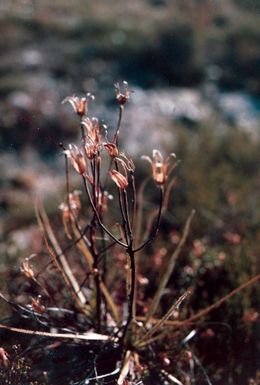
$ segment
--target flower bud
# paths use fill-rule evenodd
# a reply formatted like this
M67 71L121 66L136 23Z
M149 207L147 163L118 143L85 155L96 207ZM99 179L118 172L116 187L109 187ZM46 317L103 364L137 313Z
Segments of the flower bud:
M124 89L124 93L121 92L119 83L117 83L113 86L115 86L116 98L119 105L122 106L129 100L130 96L132 91L130 90L129 89L128 84L125 80L123 83Z
M21 271L26 277L30 279L34 279L35 278L34 273L34 272L31 267L29 263L29 259L28 258L24 258L26 259L22 262L21 267Z
M70 158L72 166L74 167L77 172L81 175L85 174L87 171L87 164L83 154L80 150L76 145L69 145L69 149L64 151L64 154L68 156L68 158Z
M88 93L87 94L85 97L70 96L64 99L62 103L65 104L63 103L69 102L71 105L75 113L76 113L81 117L87 114L88 110L88 106L89 100L94 100L94 96L92 94Z
M119 152L117 146L113 143L104 143L104 146L108 153L110 157L114 158L118 156Z
M123 189L124 189L128 186L128 182L126 177L118 171L114 170L113 170L109 173L112 179L116 184L118 188Z

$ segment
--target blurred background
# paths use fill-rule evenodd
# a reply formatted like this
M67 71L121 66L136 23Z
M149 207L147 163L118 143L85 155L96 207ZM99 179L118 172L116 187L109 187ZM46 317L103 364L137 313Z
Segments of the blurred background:
M134 157L141 170L141 178L147 173L139 159L142 154L151 154L153 148L158 148L164 153L175 152L182 162L176 171L177 182L170 201L169 210L162 223L165 236L159 240L159 248L149 251L157 269L164 268L166 252L177 244L184 221L193 207L197 210L188 244L176 266L170 286L170 297L191 286L196 288L190 307L195 311L213 302L259 272L260 232L260 205L259 201L260 181L260 49L259 0L132 0L128 2L117 0L0 0L0 162L1 166L0 195L0 278L1 288L8 281L8 277L19 269L19 259L41 249L41 237L36 223L33 202L36 195L41 195L51 216L55 214L64 192L63 164L58 142L75 142L78 138L77 120L70 108L60 102L68 95L90 92L96 95L96 100L90 107L90 115L100 117L113 131L117 118L117 108L114 98L113 83L126 80L134 92L124 114L122 129L124 151ZM195 346L214 384L256 384L259 328L259 292L252 286L211 314L200 332ZM214 345L214 353L208 352Z

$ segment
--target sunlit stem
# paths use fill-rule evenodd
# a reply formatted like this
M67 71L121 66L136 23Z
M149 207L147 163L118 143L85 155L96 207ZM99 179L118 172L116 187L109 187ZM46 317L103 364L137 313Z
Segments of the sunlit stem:
M120 105L119 110L119 115L118 120L117 127L114 137L113 141L116 146L118 146L118 141L119 137L120 129L124 107L123 105Z

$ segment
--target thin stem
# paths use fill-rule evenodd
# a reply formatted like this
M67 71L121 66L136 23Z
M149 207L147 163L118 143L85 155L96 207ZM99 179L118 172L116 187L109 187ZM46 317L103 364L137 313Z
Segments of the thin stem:
M126 237L128 244L127 252L129 256L130 260L130 270L131 274L130 283L130 289L128 295L128 316L124 330L123 334L122 339L124 339L130 324L135 318L135 303L136 281L136 271L135 252L133 248L133 240L132 227L130 219L128 203L127 191L124 189L122 193L123 197L123 201L122 210L123 211L126 225L125 227Z
M120 105L118 119L116 131L113 138L113 142L118 148L118 140L120 129L122 118L124 108L125 107ZM105 180L103 187L103 189L105 189L108 181L109 172L111 169L114 159L112 158L111 157L108 169Z
M244 283L230 292L226 295L211 305L202 310L190 317L185 320L166 320L164 324L168 326L171 326L179 328L180 327L187 327L197 322L199 322L200 319L204 317L213 310L219 307L220 306L239 292L243 290L253 284L257 283L260 279L260 274L256 276L255 276ZM152 318L148 321L152 324L157 324L160 320ZM140 316L138 316L137 319L139 321L144 322L146 321L146 317Z
M48 247L47 236L54 249L53 253L49 246L49 251L57 263L56 255L60 256L61 271L60 272L64 279L66 276L66 280L75 293L81 306L84 306L86 302L86 299L83 293L80 289L80 287L67 261L66 257L63 252L55 236L51 226L47 215L44 209L38 201L36 207L36 214L40 225L43 230L45 237L46 242L46 246ZM59 269L59 261L57 266Z
M84 125L82 122L83 121L83 117L81 117L80 122L81 138L83 145L85 145L86 137Z
M96 318L97 332L100 332L101 326L101 298L100 279L100 275L97 266L97 259L95 256L94 261L93 268L94 272L94 276L96 291Z
M141 250L147 245L149 244L154 240L158 233L160 224L162 211L163 206L164 190L162 185L160 188L160 200L159 207L156 224L153 231L151 236L140 246L135 249L134 252L137 252Z
M65 159L65 165L66 181L66 188L67 200L67 204L69 208L70 212L71 212L70 202L69 195L70 190L69 177L69 171L68 160L68 156L65 154L64 153Z
M179 255L182 248L186 240L189 233L189 231L192 219L195 213L195 209L194 211L193 209L187 220L185 224L184 230L180 241L176 249L173 254L172 254L168 263L167 264L167 268L164 273L160 280L159 286L154 296L148 312L146 318L146 324L155 312L157 308L161 298L163 292L168 282L173 270L175 263L176 260Z
M101 341L112 341L117 342L116 338L105 335L92 332L88 332L83 334L75 333L76 334L70 333L55 333L42 331L25 329L12 327L0 323L0 328L14 332L30 335L43 336L50 338L55 338L79 340L85 340L90 341L88 340Z
M112 312L114 320L115 320L118 325L119 323L119 318L118 314L117 309L111 296L108 290L105 285L100 278L100 288L103 295L106 300L106 301ZM88 265L90 269L90 274L94 274L93 269L93 256L89 250L84 243L85 242L80 241L77 245L78 249L80 250L82 254L85 258ZM72 230L76 230L75 234L77 237L77 231L76 227Z
M118 146L118 142L120 129L122 118L124 107L123 105L120 105L119 110L119 115L118 120L117 127L114 137L113 141L116 146Z
M129 230L127 220L127 216L126 209L127 205L123 204L122 195L122 191L119 187L118 189L119 205L122 218L124 230L126 243L129 243L128 234L129 236ZM118 161L116 159L115 161L115 166L117 171L119 171ZM125 195L125 188L124 190L123 189Z
M100 275L98 267L98 253L96 247L96 234L97 216L95 211L91 222L90 231L90 235L91 251L93 258L93 262L92 266L94 275L94 279L96 292L96 324L97 330L99 333L101 326L101 298L100 279ZM99 171L97 165L97 160L95 157L91 163L93 182L92 186L92 190L94 206L98 208L98 179L99 181L98 173Z
M81 229L76 217L71 208L70 197L69 198L70 192L69 172L68 163L68 157L65 153L65 162L66 182L66 187L67 203L69 210L70 213L73 218L73 222L74 222L77 228L77 229L81 235L81 236L77 241L76 239L72 245L72 246L76 244L82 238L88 248L89 246L90 248L90 243L85 234L88 227L82 232L82 229ZM72 226L72 220L70 217L70 223Z
M127 252L130 258L130 262L131 280L131 286L130 291L128 297L128 315L125 327L121 338L124 340L127 333L127 331L131 323L134 318L134 301L135 297L136 279L136 270L135 257L135 253L132 247L132 243L128 246Z
M97 202L96 189L96 159L94 158L91 163L92 177L93 178L92 189L93 201L95 205L96 206L97 206Z
M98 153L97 162L96 166L97 178L97 186L96 190L97 198L97 203L99 203L99 202L102 197L102 192L100 176L101 174L101 158L99 152ZM102 199L101 201L100 208L100 212L102 212Z
M122 193L121 189L118 188L119 205L123 223L124 234L125 240L128 245L129 241L129 233L127 223L127 219L125 209L122 198ZM125 190L124 191L125 193Z
M96 290L96 321L97 329L98 333L100 331L101 323L101 299L100 280L100 276L98 268L98 253L96 249L95 235L96 231L96 217L94 214L90 228L91 249L91 251L93 258L93 262L92 266L94 275L95 286Z
M136 222L134 223L135 231L135 241L138 242L136 241L140 242L141 240L141 233L143 218L144 194L144 190L149 179L150 178L146 178L142 183L138 191L137 198L137 205Z
M256 276L247 281L229 293L213 304L207 307L207 308L200 311L198 313L183 321L182 320L182 324L188 325L190 323L197 321L201 318L208 314L208 313L221 305L233 296L250 285L255 283L260 280L260 274Z
M150 338L164 325L165 321L167 321L176 309L177 310L178 310L181 304L187 297L187 296L191 294L189 291L186 291L182 296L178 298L178 299L169 309L163 317L159 320L157 324L150 329L141 339L140 342L142 342L142 343Z
M105 251L102 257L102 272L101 279L105 286L107 283L108 264L107 262L107 252ZM108 308L107 303L105 300L104 305L103 320L105 325L107 324L107 320ZM101 228L102 234L102 245L104 251L105 239L105 234L103 230ZM99 254L97 256L97 262L101 261L100 260L100 251Z
M132 203L132 212L131 227L133 228L135 221L136 215L137 197L136 189L135 180L133 172L131 172L132 191L133 192Z
M130 219L128 205L127 193L125 189L123 191L123 201L125 214L126 222L126 229L128 234L129 242L132 242L132 229Z
M123 247L127 249L128 245L122 242L113 235L106 227L102 222L98 212L94 204L91 196L89 190L86 180L86 179L83 175L83 180L84 186L90 202L91 206L93 210L96 215L97 220L99 225L106 233L108 235L118 244Z
M99 253L99 257L101 258L103 254L104 254L110 249L115 246L116 242L114 241L108 245L103 247L104 248L100 250ZM103 242L105 239L102 239Z

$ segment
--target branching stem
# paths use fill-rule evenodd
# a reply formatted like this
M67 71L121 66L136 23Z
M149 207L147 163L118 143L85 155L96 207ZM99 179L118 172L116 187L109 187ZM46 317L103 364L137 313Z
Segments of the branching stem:
M86 192L90 202L91 206L93 210L96 215L99 226L104 230L106 234L110 237L118 244L126 249L128 247L127 244L124 243L115 237L106 227L101 220L101 219L92 199L87 183L86 179L83 175L83 181L85 189Z

